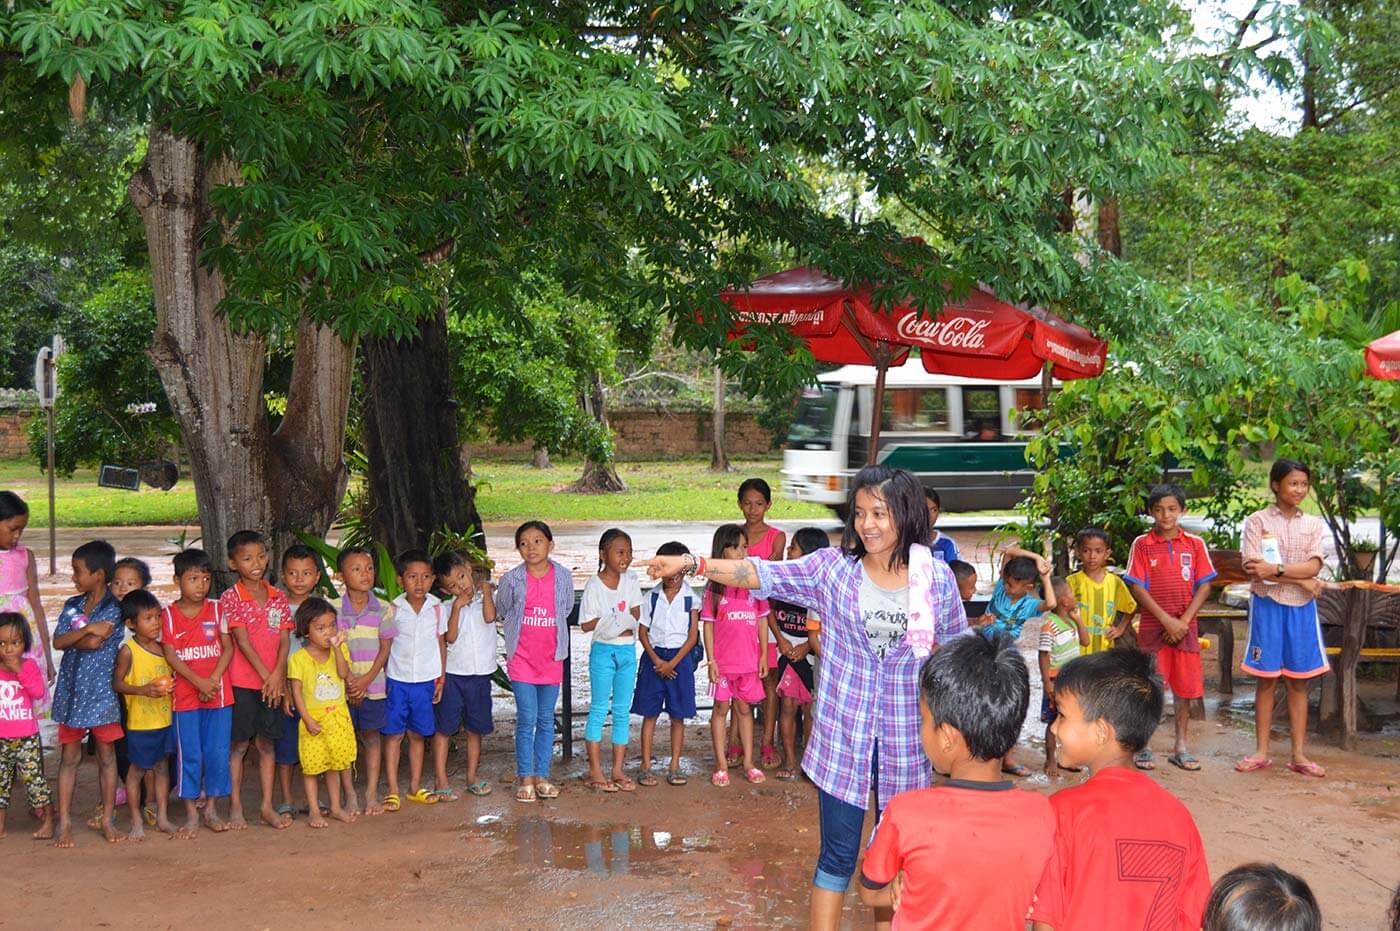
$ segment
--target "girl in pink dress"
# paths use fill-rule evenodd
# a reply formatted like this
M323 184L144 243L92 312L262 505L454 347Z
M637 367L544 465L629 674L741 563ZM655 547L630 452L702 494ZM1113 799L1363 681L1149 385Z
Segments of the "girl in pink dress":
M766 516L772 505L771 488L765 480L760 478L749 478L739 485L738 503L745 520L743 528L747 540L746 555L768 560L782 560L786 551L786 536L783 531L766 523ZM778 722L777 668L779 659L776 644L770 641L768 648L767 674L762 679L765 694L761 706L761 764L764 769L770 769L780 764L776 747ZM731 715L729 759L737 758L739 750L737 707Z
M30 627L30 647L24 658L32 660L44 674L44 681L50 686L56 675L56 668L53 662L48 627L41 602L34 555L19 542L29 518L28 506L18 495L9 491L0 491L0 612L13 611L23 616ZM46 717L50 704L49 688L43 695L32 700L37 716Z

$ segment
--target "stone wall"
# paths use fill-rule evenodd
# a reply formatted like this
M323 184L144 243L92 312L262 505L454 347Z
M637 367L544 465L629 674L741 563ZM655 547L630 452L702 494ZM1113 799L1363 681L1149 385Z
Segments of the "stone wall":
M712 444L711 414L707 411L670 411L646 409L622 409L609 411L608 418L616 439L619 460L640 460L685 457L709 457ZM726 416L725 432L729 457L769 454L773 450L771 434L759 425L754 414L747 412L729 412ZM475 457L528 460L532 451L529 443L511 444L485 442L471 445L471 455Z
M25 458L29 455L27 435L27 426L30 419L37 415L37 411L0 408L0 458L7 459Z

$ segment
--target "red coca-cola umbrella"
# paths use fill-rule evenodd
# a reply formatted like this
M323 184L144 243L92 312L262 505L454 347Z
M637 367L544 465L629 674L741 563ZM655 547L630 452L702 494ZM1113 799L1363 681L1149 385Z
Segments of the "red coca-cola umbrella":
M1106 343L1085 329L1038 308L1006 303L984 286L975 287L964 300L948 303L933 316L903 302L886 311L877 310L870 288L850 287L813 267L797 267L756 280L746 289L725 290L720 296L736 311L736 322L728 337L741 340L754 325L782 325L804 340L817 361L839 364L870 364L876 366L875 410L882 410L886 369L904 362L911 348L918 347L926 371L1007 381L1033 377L1049 364L1053 375L1061 380L1099 376L1105 367ZM873 463L878 449L879 416L873 418L869 460Z
M1372 341L1365 349L1365 355L1368 373L1374 378L1386 380L1400 380L1400 330Z

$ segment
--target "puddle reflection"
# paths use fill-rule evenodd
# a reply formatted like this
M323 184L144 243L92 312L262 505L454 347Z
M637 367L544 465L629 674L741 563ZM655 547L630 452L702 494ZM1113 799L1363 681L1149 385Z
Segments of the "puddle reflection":
M479 823L479 836L500 839L514 848L514 861L523 866L545 866L588 872L604 877L628 874L634 864L655 862L691 852L705 852L715 849L711 837L705 834L677 837L671 832L651 829L640 825L600 825L555 821L543 818L526 818L506 823Z

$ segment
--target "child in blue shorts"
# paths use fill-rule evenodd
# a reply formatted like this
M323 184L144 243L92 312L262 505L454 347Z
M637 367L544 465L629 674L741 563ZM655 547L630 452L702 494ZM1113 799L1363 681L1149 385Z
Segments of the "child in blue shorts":
M471 563L461 552L447 552L435 557L433 567L442 591L453 598L443 639L445 643L445 682L439 702L434 706L436 729L433 739L433 756L436 785L435 795L441 800L451 801L458 797L449 784L445 766L451 737L464 727L467 733L467 791L476 796L490 795L492 788L490 782L478 777L483 736L492 733L491 675L496 671L499 652L499 636L496 624L496 614L489 583L474 572Z
M274 810L291 818L297 811L293 796L293 770L299 763L299 719L289 689L284 695L282 702L285 717L281 737L273 743L278 780L284 802ZM282 553L278 580L293 614L312 593L320 581L320 567L312 550L303 544L293 544ZM347 790L344 794L343 805L349 811L358 811L358 805L347 769L343 788ZM301 637L293 636L289 638L288 658L303 648Z
M422 787L425 740L437 731L433 707L441 697L445 682L443 675L443 635L446 631L447 615L440 600L430 592L435 576L428 554L420 550L409 550L399 555L395 562L398 583L404 592L393 601L395 633L390 647L387 668L386 721L381 731L385 738L385 774L389 791L383 802L385 811L397 811L400 805L398 786L399 759L405 732L409 741L410 791L406 799L422 804L436 804L440 797Z
M685 720L697 715L694 680L700 606L700 600L685 583L681 573L664 577L661 583L644 595L638 636L646 656L641 663L631 709L632 713L643 717L641 736L642 770L638 781L641 786L655 786L658 779L652 774L654 733L660 713L665 710L671 722L671 759L666 781L673 786L685 785L688 779L680 772L680 760L683 749ZM680 542L668 542L658 548L657 556L689 555L689 550Z
M139 841L145 838L140 800L141 784L147 771L153 772L157 830L174 835L177 829L168 821L169 779L167 759L175 749L171 694L175 685L172 671L159 640L162 624L161 605L154 595L143 589L135 589L122 598L121 608L124 624L133 634L133 639L122 644L118 652L113 674L112 688L124 699L127 719L126 731L129 765L126 781L127 797L132 823L128 838Z

